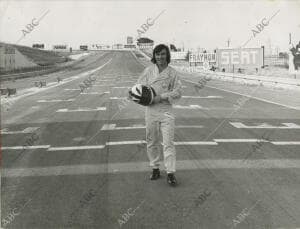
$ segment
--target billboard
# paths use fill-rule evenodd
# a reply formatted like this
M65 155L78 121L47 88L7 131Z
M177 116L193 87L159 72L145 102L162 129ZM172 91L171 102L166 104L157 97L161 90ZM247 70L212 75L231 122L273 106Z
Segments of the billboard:
M136 47L137 46L132 44L128 44L126 45L125 43L124 48L127 49L135 49Z
M88 46L86 45L80 45L80 50L87 51L88 50Z
M69 50L67 48L69 47L66 45L54 45L53 48L54 52L55 51L67 52Z
M216 62L216 57L217 57L216 53L209 53L200 52L196 53L191 53L189 56L189 62L192 63L198 63L209 62L213 63L211 62Z
M174 60L185 60L187 56L187 52L184 51L180 52L172 52L171 50L170 54L171 52L171 59Z
M217 52L218 67L221 68L259 68L264 65L263 64L263 58L264 53L263 52L263 48L238 48L236 49L218 49Z
M109 45L101 44L93 44L87 49L94 50L105 50L110 48L110 46Z
M127 39L127 45L129 45L133 44L133 37L128 36Z
M44 44L34 44L33 43L32 48L44 49L45 48Z

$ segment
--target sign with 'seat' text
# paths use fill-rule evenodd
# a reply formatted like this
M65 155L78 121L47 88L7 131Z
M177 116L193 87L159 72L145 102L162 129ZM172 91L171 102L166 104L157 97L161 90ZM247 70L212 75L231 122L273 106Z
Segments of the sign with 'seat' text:
M221 68L235 67L242 68L258 68L262 66L263 66L263 48L240 48L238 49L218 49L217 51L218 67Z

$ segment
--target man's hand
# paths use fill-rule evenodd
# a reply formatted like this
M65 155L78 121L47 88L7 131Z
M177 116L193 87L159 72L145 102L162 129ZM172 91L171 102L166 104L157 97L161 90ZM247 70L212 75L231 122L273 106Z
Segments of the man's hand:
M156 104L161 102L162 99L160 95L158 95L154 97L152 104Z
M131 91L129 90L127 95L127 99L132 100Z

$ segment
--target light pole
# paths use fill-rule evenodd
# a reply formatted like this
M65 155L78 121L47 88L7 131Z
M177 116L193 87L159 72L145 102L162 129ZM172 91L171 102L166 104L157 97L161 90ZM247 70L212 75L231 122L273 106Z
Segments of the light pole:
M227 43L227 47L231 46L230 45L230 38L228 38Z

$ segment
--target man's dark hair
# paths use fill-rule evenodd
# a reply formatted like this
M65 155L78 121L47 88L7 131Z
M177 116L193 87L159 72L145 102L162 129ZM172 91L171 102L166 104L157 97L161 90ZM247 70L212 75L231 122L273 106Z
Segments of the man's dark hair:
M169 65L171 58L169 47L163 44L160 44L156 46L153 51L153 55L151 61L152 63L156 64L155 53L159 53L160 52L164 49L166 49L167 55L167 62Z

